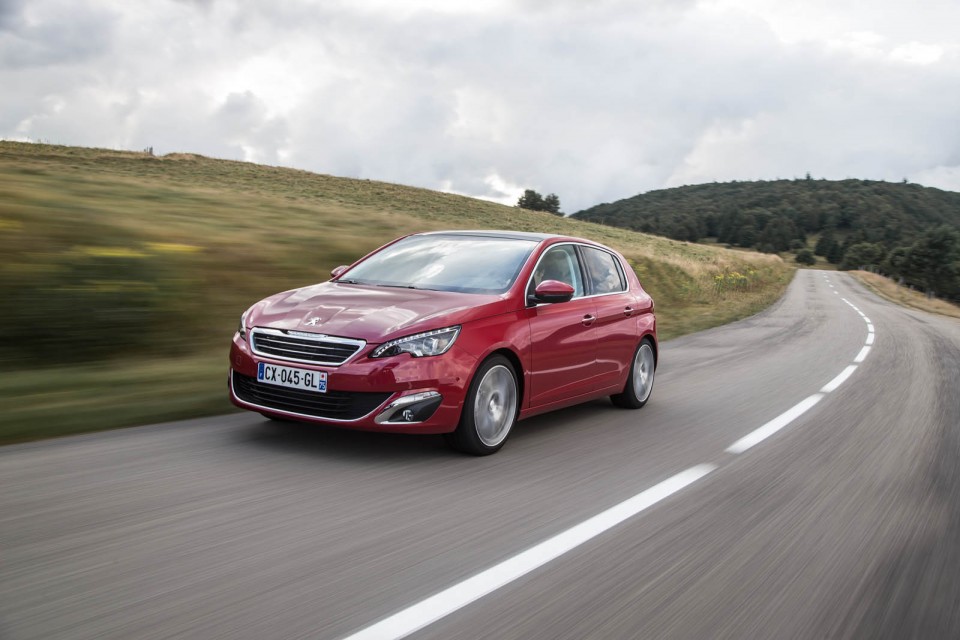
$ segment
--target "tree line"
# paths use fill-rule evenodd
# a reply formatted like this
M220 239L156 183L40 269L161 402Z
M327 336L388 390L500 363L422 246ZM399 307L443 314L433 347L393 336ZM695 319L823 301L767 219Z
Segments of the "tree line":
M736 247L745 247L767 252L796 251L798 261L812 264L815 253L844 269L866 267L894 276L911 285L952 299L960 299L960 238L960 194L913 184L858 180L828 181L808 178L804 179L706 184L654 191L611 203L606 203L578 212L572 217L693 242L710 240Z
M866 242L852 245L845 251L839 269L866 269L880 272L898 279L929 294L960 301L960 233L953 227L945 225L927 231L911 244L906 246L898 246L888 250L883 244Z
M519 199L516 206L520 208L537 211L545 211L559 216L563 215L560 209L560 199L556 194L551 193L544 197L535 190L527 189Z

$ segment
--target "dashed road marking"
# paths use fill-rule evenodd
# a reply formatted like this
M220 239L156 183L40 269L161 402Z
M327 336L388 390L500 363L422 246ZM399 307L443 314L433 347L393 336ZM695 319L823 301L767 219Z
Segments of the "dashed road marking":
M821 389L821 393L830 393L834 391L854 373L857 368L857 365L849 365L844 370Z
M698 480L716 469L716 465L702 464L683 471L581 523L570 528L494 566L425 599L349 636L346 640L398 640L450 614L532 571L654 505Z
M640 513L697 481L718 468L716 464L700 464L675 475L604 511L599 514L497 564L348 636L345 640L399 640L439 620L540 567ZM817 392L809 396L762 426L733 443L724 451L739 455L783 429L841 386L857 369L870 353L875 337L875 329L870 319L849 300L842 298L844 302L856 311L865 321L868 331L864 345L852 363Z
M729 453L738 454L749 449L782 429L815 405L825 396L822 392L810 396L754 431L741 438L725 450Z
M855 305L845 298L841 299L863 318L867 326L868 332L864 345L854 359L852 363L820 389L819 393L813 394L754 431L735 442L725 450L729 453L736 454L742 453L784 428L818 403L825 395L836 391L857 369L859 364L863 363L871 351L875 338L875 329L869 318Z

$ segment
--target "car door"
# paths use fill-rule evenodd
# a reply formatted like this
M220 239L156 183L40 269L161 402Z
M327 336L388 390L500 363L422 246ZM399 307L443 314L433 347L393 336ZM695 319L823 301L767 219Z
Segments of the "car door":
M638 326L635 317L641 313L635 295L628 290L628 282L620 259L612 253L596 247L581 245L579 248L585 273L585 288L596 306L597 352L597 389L621 383L627 374L638 342Z
M597 314L594 300L586 296L580 259L574 244L562 244L550 247L540 258L528 284L528 295L543 280L557 280L571 285L574 289L574 298L567 302L535 305L530 308L531 358L531 372L529 394L530 406L535 407L568 400L595 390L597 334L595 325Z

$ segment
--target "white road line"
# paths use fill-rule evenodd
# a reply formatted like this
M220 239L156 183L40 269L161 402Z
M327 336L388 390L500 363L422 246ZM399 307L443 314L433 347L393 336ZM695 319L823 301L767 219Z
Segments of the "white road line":
M589 519L502 562L349 636L344 640L398 640L450 614L534 570L641 512L698 480L716 469L716 465L702 464L686 470Z
M734 443L725 450L729 453L739 454L747 450L785 427L815 405L825 396L821 392L810 396L762 426Z
M857 368L857 365L850 365L843 370L843 371L820 390L821 393L829 393L834 391L850 377Z
M542 566L634 516L693 483L717 469L714 464L702 464L690 468L532 547L349 636L343 640L398 640L423 628ZM767 423L733 443L725 452L736 454L746 451L784 428L801 416L845 382L857 368L857 364L851 364L817 393L811 395ZM865 345L854 359L854 363L862 363L869 353L875 337L874 327L868 317L846 298L841 298L866 321L868 334Z
M874 327L869 318L854 304L845 298L840 298L862 317L867 325L868 333L865 343L851 365L847 366L842 372L820 389L819 393L813 394L793 407L739 440L725 450L729 453L738 454L744 452L788 425L820 401L825 395L834 391L838 388L856 371L858 364L863 362L871 351L875 336ZM833 292L839 296L838 291Z

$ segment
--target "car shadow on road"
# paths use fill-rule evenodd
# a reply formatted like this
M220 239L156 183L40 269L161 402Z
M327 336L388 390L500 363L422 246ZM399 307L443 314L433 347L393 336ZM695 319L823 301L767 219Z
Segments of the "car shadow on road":
M240 433L240 440L258 447L284 453L342 459L365 460L378 462L405 459L435 459L449 457L452 453L446 446L441 435L427 435L385 434L334 428L303 423L274 421L265 419Z
M284 422L265 419L239 432L238 441L258 447L284 453L336 459L377 462L396 460L478 459L449 449L441 435L419 435L366 432L293 422ZM517 448L523 443L547 446L561 436L582 426L585 419L596 418L619 410L603 400L598 400L530 418L517 423L504 449ZM542 439L542 443L531 442Z

